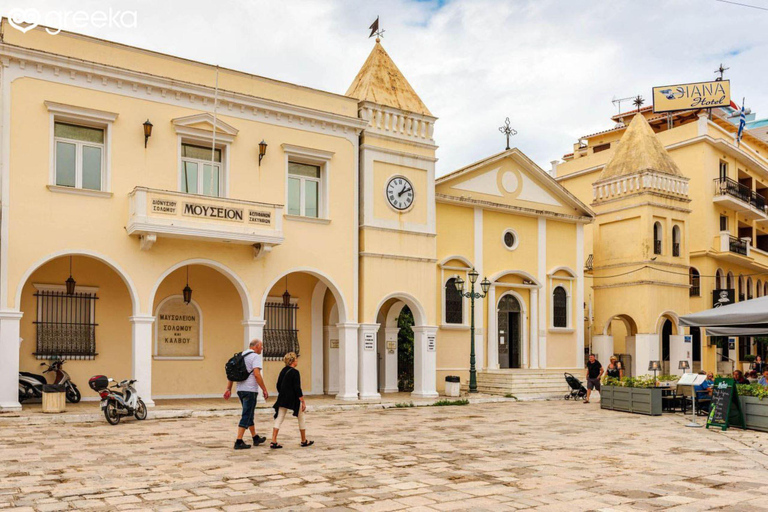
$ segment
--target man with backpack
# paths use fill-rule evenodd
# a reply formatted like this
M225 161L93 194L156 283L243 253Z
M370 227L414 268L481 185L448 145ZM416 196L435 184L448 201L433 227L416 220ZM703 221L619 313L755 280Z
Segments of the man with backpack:
M249 345L249 349L234 355L225 365L228 382L224 397L225 401L230 399L233 382L237 382L237 393L242 405L242 416L238 425L237 439L234 445L234 450L248 449L252 446L243 441L245 430L249 429L253 439L253 447L266 442L266 437L259 437L256 432L254 424L254 417L259 387L261 388L265 401L269 396L261 374L263 366L261 353L263 348L261 340L253 339Z

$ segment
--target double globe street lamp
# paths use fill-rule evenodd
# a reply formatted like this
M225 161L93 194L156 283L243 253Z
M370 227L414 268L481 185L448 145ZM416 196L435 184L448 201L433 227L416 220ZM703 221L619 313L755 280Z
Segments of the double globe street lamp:
M473 268L468 274L471 285L469 292L464 292L464 281L460 276L456 276L454 282L456 289L462 297L470 298L471 304L471 330L470 372L469 389L469 393L477 393L476 365L475 356L475 299L481 299L486 297L491 284L487 278L483 279L480 284L482 290L482 294L474 291L476 282L479 276L478 272Z

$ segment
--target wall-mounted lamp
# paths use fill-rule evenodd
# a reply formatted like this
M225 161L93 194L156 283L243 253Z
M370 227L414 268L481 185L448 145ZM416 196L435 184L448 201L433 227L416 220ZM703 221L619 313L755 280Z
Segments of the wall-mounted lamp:
M146 149L147 145L148 140L152 133L153 124L147 119L143 124L144 135L145 139L145 147Z
M260 165L262 160L266 153L268 144L263 140L259 143L259 156L258 163L260 167Z

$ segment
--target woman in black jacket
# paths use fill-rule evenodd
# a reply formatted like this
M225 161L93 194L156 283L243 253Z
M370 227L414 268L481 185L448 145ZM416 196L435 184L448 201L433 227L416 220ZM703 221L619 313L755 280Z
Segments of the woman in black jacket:
M278 432L289 410L297 417L301 436L301 447L311 446L315 441L307 441L304 414L306 410L306 406L301 388L300 374L296 367L298 363L298 357L293 351L284 356L285 365L278 378L277 385L278 397L274 405L275 413L275 420L270 448L275 450L283 447L277 443Z

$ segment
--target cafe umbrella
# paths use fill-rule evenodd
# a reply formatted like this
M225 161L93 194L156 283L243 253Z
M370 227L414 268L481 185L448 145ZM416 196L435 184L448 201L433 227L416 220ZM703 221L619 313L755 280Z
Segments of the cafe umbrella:
M751 336L768 335L768 296L767 296L718 307L679 317L681 326L705 328L708 336Z

